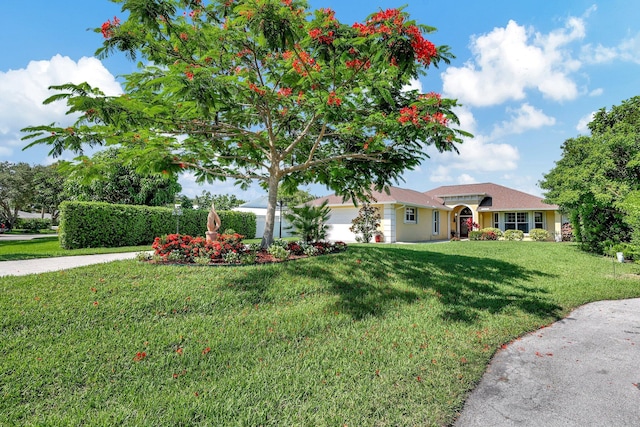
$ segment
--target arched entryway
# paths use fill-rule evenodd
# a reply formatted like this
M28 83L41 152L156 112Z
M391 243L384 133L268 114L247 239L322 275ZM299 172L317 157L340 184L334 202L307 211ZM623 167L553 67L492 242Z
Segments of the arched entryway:
M471 209L465 206L458 215L458 224L459 236L462 238L467 238L469 234L469 231L467 226L467 222L469 218L473 218L473 215Z

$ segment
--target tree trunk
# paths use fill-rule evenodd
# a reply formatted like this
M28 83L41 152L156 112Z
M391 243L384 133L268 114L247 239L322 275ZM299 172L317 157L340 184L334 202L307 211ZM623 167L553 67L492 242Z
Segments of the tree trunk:
M261 248L266 249L272 244L274 239L273 236L275 221L275 215L277 207L278 186L279 180L275 174L271 174L269 179L268 198L268 202L265 223L265 228L261 244Z

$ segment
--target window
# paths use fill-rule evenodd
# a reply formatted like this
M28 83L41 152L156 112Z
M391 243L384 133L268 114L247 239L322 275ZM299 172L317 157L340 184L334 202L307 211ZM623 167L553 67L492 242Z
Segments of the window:
M543 212L534 212L534 228L543 229L544 229L544 217Z
M434 235L438 235L440 233L439 230L440 226L439 222L440 222L439 216L439 211L435 210L433 213L433 233Z
M405 209L405 223L411 223L416 224L417 222L417 208L408 207L406 208Z
M499 228L499 212L498 214L497 212L493 214L493 227L495 228Z
M505 215L505 230L515 229L523 231L525 233L529 233L528 212L506 212Z

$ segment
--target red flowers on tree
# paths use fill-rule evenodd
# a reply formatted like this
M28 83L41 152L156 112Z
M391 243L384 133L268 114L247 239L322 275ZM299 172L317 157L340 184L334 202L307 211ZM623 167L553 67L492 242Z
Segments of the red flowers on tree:
M115 16L114 15L113 22L109 20L108 20L102 24L101 29L102 34L105 39L108 39L112 37L114 33L113 32L114 28L118 27L120 24L120 20Z
M457 101L405 89L426 67L448 61L452 57L447 46L436 47L424 37L434 29L415 23L403 9L383 9L352 25L341 23L333 10L326 8L311 11L305 1L281 0L163 0L154 7L141 7L141 0L117 0L129 14L125 23L114 17L96 29L105 39L97 55L106 56L119 53L148 65L124 77L125 94L110 97L87 85L66 84L56 87L59 99L66 99L70 112L87 111L73 126L74 135L54 125L36 126L25 129L32 144L50 144L58 154L97 144L121 144L122 161L136 160L148 169L169 174L194 173L199 181L232 179L244 185L256 180L270 191L262 245L265 250L273 241L279 184L285 181L294 185L322 184L344 197L365 198L372 184L378 191L400 179L405 171L416 167L428 158L425 150L416 150L417 144L432 145L439 151L456 151L456 144L470 134L449 125L459 123L453 111ZM144 141L134 136L145 128Z

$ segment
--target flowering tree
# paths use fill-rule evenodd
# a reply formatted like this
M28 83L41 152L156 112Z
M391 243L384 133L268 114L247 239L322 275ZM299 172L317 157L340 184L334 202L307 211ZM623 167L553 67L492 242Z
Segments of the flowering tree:
M268 192L268 207L263 246L272 243L279 182L292 189L301 184L321 183L341 195L363 198L372 186L380 190L426 159L425 145L433 145L440 151L457 151L455 146L466 133L449 125L460 123L452 111L457 102L433 93L423 94L405 89L412 78L426 74L425 69L453 57L446 46L437 47L424 37L435 29L414 23L403 10L391 9L371 14L364 22L347 25L338 21L333 10L323 8L310 13L304 0L111 0L120 3L127 19L112 18L96 29L105 39L97 53L101 58L118 51L143 61L138 71L126 76L125 94L111 98L85 83L56 86L58 93L44 102L66 100L70 112L80 116L72 127L35 126L24 129L32 144L49 144L55 157L67 149L79 153L85 145L120 145L121 160L142 172L174 174L192 170L200 182L233 179L244 188L256 179ZM79 157L78 167L91 167Z
M367 203L364 203L360 209L357 216L352 221L352 226L348 229L356 235L356 241L364 243L369 243L378 227L380 226L381 216L378 208Z
M472 218L468 218L466 221L467 230L470 232L479 228L479 226L478 224L474 222Z

